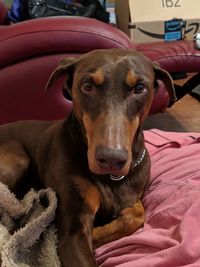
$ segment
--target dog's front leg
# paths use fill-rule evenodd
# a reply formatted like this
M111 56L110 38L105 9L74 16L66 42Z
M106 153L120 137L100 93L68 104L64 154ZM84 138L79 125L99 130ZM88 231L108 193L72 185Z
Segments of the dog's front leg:
M87 180L83 178L79 177L73 177L73 181L70 186L70 190L68 196L62 194L59 196L59 200L58 213L56 217L58 232L59 241L58 250L59 255L62 262L63 266L68 267L96 267L97 265L95 259L93 255L92 244L92 231L94 219L96 212L99 207L100 203L100 198L99 193L95 187Z
M141 227L143 226L144 222L144 209L142 204L140 200L134 204L133 207L122 210L118 218L117 218L111 222L101 227L97 227L93 229L93 247L96 248L100 247L100 246L118 239L125 236L129 235L133 233Z
M66 233L61 233L59 225L66 228L67 223L62 222L61 224L57 222L59 240L58 247L58 254L60 258L63 267L97 267L93 254L92 249L92 242L91 238L92 234L89 224L94 220L89 216L91 215L86 215L86 218L82 218L85 224L83 227L82 223L78 219L71 222L69 226L69 230L66 230ZM63 220L63 216L58 216L56 221Z

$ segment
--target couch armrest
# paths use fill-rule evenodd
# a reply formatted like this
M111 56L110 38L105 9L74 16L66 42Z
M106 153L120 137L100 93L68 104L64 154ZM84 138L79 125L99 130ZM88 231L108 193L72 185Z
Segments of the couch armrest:
M0 28L0 67L29 58L37 57L41 55L45 55L66 52L74 54L81 54L95 49L106 48L119 48L134 49L135 47L134 43L123 32L112 26L97 20L81 17L66 17L53 17L36 19L25 21Z
M197 48L194 41L176 41L172 42L158 42L150 44L141 44L137 45L137 49L152 60L157 63L166 70L171 73L184 72L199 72L200 68L200 52Z

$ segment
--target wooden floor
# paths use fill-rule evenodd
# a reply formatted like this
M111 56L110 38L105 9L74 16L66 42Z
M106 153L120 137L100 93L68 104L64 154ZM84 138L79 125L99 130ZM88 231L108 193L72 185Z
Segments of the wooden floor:
M200 132L200 102L191 96L190 95L186 95L180 100L176 103L170 108L166 110L166 112L153 115L149 116L145 123L144 128L144 129L148 129L155 128L168 131L176 131L180 132L180 131L184 132L188 131L193 132Z

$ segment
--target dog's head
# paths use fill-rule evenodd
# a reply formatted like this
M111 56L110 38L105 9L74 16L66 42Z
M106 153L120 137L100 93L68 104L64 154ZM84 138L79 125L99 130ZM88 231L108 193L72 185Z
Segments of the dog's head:
M174 90L171 78L167 72L154 65L146 58L138 52L122 49L110 49L106 50L97 50L83 55L77 59L64 59L53 73L47 86L48 88L59 77L65 73L66 79L65 88L72 98L74 112L77 118L83 126L88 148L88 162L90 170L94 173L99 174L111 174L117 176L127 175L129 171L132 160L132 151L133 141L138 128L148 114L152 101L157 77L163 80L167 87L172 101L175 100Z

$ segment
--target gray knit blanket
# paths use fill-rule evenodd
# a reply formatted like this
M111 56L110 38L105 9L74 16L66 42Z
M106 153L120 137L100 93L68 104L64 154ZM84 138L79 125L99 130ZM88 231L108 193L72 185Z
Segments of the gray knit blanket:
M52 189L50 188L38 191L30 190L20 202L11 191L4 184L0 183L0 266L5 267L59 267L60 265L56 250L57 246L57 237L55 228L52 223L54 217L57 204L56 196Z

